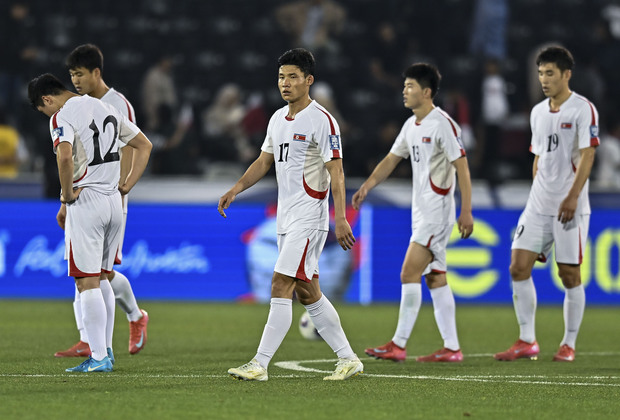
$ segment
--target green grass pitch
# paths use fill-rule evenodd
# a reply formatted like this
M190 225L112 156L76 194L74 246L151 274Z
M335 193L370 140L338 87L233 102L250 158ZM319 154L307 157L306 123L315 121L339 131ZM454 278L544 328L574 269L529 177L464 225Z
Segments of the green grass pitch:
M104 374L68 374L63 369L79 364L83 359L56 359L52 354L77 342L70 301L28 301L0 300L0 419L418 419L527 419L620 419L620 310L616 307L587 307L574 363L550 362L563 334L562 307L539 307L537 315L537 337L542 350L538 361L496 362L491 354L505 349L517 338L518 328L512 306L457 305L457 322L465 361L460 364L416 364L414 356L432 352L442 346L430 305L423 306L408 345L409 358L404 364L366 358L363 349L388 342L395 329L398 305L358 306L335 304L350 342L365 364L365 373L343 382L326 382L321 379L334 368L335 356L324 342L303 340L296 327L303 308L296 302L293 326L269 367L270 381L258 383L237 381L226 375L226 369L246 363L255 353L268 311L268 305L180 302L141 302L150 315L148 343L142 353L131 357L127 350L128 326L123 313L118 308L114 342L116 361L115 372Z

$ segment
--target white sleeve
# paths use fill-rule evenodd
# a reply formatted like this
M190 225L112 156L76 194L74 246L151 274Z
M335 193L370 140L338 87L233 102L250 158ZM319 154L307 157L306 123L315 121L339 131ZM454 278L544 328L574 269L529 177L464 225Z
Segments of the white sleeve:
M401 157L405 159L409 158L410 154L408 143L407 144L405 133L406 133L406 129L411 120L412 119L408 119L405 123L401 129L392 146L390 153L394 154Z
M579 149L598 146L600 143L599 136L598 113L596 109L592 103L589 102L581 108L578 118L577 128L578 130L578 145Z

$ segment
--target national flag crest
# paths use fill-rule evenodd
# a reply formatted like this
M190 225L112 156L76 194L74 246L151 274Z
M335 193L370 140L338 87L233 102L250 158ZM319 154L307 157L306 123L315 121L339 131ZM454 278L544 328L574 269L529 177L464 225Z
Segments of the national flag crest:
M302 134L297 134L296 132L293 136L293 140L296 141L306 141L306 135Z
M329 136L330 144L330 149L333 150L340 150L340 136L338 135L331 135Z
M561 129L572 129L572 123L568 122L563 122L565 123L561 123Z
M56 127L58 128L54 128L52 132L52 137L54 140L60 138L58 137L62 137L64 135L64 131L63 127Z
M423 137L422 139L422 143L425 143L430 144L431 142L431 138L429 137Z
M590 134L592 138L598 137L599 133L599 129L598 125L591 125L590 128Z

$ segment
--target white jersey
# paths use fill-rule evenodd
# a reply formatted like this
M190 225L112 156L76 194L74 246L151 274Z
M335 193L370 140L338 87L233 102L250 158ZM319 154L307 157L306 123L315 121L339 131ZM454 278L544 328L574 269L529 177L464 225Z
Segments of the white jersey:
M111 194L117 191L120 170L119 141L125 145L141 131L115 108L87 95L71 97L59 111L50 117L50 130L55 152L59 142L67 142L72 145L74 166L73 183L74 187L88 187L105 194Z
M341 141L339 127L333 116L314 100L308 106L296 115L294 120L287 118L288 106L283 107L274 113L269 122L265 140L260 150L274 155L278 188L277 233L284 234L291 230L310 229L329 230L329 200L330 176L324 164L332 159L342 157Z
M576 169L580 160L580 149L599 146L600 142L598 136L598 112L592 103L582 96L573 92L569 98L562 104L559 111L551 111L549 105L549 98L533 107L530 118L532 137L530 151L538 156L537 170L526 206L538 214L556 216L561 203L566 197L574 181ZM579 196L576 214L591 214L588 193L589 181L586 182Z
M418 226L422 223L449 224L455 222L454 188L456 170L452 163L459 158L465 156L465 151L460 138L461 130L457 123L453 120L440 107L436 107L418 123L415 114L405 122L389 153L405 158L410 158L412 169L412 227Z
M136 124L135 113L134 108L124 95L117 91L113 88L111 88L99 99L113 106L129 119L132 123Z

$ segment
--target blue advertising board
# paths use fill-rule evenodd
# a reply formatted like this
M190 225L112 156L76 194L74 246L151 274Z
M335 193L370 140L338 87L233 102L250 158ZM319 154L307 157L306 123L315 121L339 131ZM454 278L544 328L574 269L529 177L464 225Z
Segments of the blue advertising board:
M207 300L246 300L268 301L271 277L277 253L273 205L236 203L227 212L228 218L219 217L215 205L141 204L130 204L123 253L123 264L117 268L131 280L135 293L140 299ZM349 216L357 241L353 252L343 252L330 235L320 261L321 287L330 298L365 304L373 302L397 302L400 297L400 271L410 234L410 210L402 208L367 205L358 213L350 210ZM0 201L0 298L72 298L74 283L67 277L63 233L56 223L57 202L37 201ZM511 236L520 212L512 210L481 210L475 212L475 232L470 239L460 240L455 230L448 249L448 280L458 300L463 302L512 303L509 272ZM617 304L620 300L620 211L595 209L591 219L589 244L585 251L582 272L588 303ZM533 274L540 303L561 303L564 295L555 264L537 262Z

